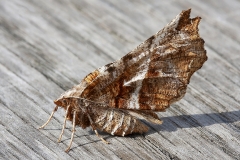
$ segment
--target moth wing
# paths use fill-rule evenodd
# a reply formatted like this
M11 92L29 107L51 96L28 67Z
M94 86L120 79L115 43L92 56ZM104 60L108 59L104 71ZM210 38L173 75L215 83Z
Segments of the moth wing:
M116 108L136 110L144 110L163 111L172 103L184 96L191 76L195 71L201 68L203 64L207 59L206 52L204 48L204 42L198 33L198 25L200 21L200 17L190 19L190 9L182 12L164 28L144 42L132 51L119 60L104 66L96 70L87 76L77 87L81 86L81 91L71 91L70 96L79 97L98 102L105 103L109 106Z
M157 124L162 124L162 122L159 118L157 114L151 111L147 110L143 111L144 110L124 110L124 111L129 113L131 115L137 118L146 120L146 121Z

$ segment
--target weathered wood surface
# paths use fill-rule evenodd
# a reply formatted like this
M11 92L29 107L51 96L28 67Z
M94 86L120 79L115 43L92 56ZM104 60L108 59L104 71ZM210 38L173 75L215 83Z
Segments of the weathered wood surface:
M0 7L0 129L0 159L240 159L240 35L239 27L240 23L240 1L236 0L222 1L157 1L109 1L92 0L88 1L68 0L35 1L27 0L0 0ZM67 123L68 127L63 136L63 142L57 143L64 117L64 111L60 110L55 114L54 118L44 130L36 129L45 122L54 107L53 100L66 90L77 84L86 74L103 65L120 58L150 36L162 28L182 10L192 8L192 17L201 15L200 34L204 38L209 59L199 71L193 76L185 97L166 111L158 114L164 122L162 126L150 124L151 129L146 135L136 135L125 137L116 137L102 133L104 138L112 144L106 145L89 128L84 130L77 128L72 149L68 154L64 152L69 142L71 133L71 124Z

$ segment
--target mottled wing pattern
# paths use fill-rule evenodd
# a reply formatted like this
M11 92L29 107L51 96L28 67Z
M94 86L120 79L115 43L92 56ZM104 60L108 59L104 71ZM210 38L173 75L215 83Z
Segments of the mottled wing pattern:
M73 97L79 97L98 102L105 103L109 106L115 108L137 110L143 110L162 111L166 109L170 104L183 97L185 93L191 76L196 70L200 69L203 64L207 59L206 52L204 48L204 42L198 34L198 25L200 21L200 17L190 19L190 9L181 13L171 22L164 28L144 42L132 51L119 60L104 66L87 75L80 84L73 89L77 91L70 90L69 94L64 94Z

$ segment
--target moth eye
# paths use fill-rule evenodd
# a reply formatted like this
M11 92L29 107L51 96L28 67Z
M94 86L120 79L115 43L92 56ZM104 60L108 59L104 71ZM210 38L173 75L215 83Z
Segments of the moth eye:
M67 103L67 102L64 98L62 102L63 102L63 105L66 105Z

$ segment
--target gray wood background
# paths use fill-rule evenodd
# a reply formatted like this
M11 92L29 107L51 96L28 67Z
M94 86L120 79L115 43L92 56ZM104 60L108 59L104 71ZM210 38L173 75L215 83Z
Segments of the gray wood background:
M0 149L0 159L240 159L240 35L240 0L219 1L211 0L206 1L176 0L161 1L155 0L128 0L115 1L107 0L90 0L86 1L74 0L51 0L45 1L35 0L0 0ZM200 33L204 39L209 59L204 65L192 78L185 97L173 105L165 112L158 114L164 122L162 126L150 124L150 131L144 135L134 135L126 137L117 137L101 133L111 144L104 144L89 128L84 130L78 127L71 150L68 154L64 152L69 143L71 132L71 125L69 121L61 143L57 143L57 139L61 131L64 117L64 111L60 110L55 114L54 118L44 130L36 129L46 121L54 107L53 100L66 90L79 83L82 78L94 69L120 58L130 51L143 41L162 28L184 9L192 8L192 17L201 16Z

